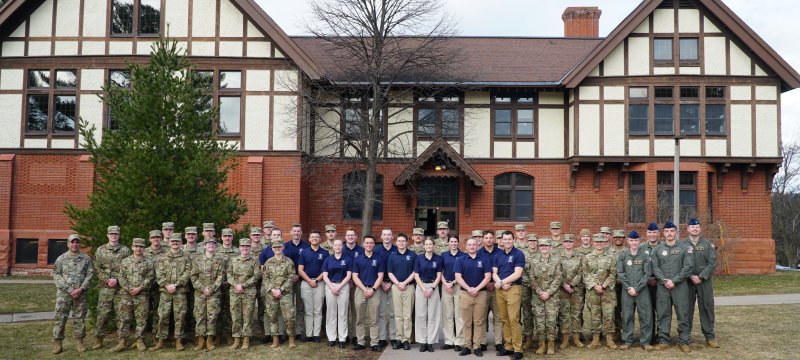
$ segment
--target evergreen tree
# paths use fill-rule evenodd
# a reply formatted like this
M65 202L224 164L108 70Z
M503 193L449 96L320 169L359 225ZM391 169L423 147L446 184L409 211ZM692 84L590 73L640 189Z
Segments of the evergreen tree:
M246 210L244 201L227 190L225 184L228 174L236 165L235 146L216 140L217 131L211 127L218 115L218 109L212 106L213 81L206 75L196 72L194 67L178 48L176 41L162 39L153 46L149 64L128 64L125 75L114 78L104 87L101 97L112 113L111 129L104 130L101 143L96 137L97 128L80 121L81 146L90 153L96 174L88 208L81 208L67 203L65 211L70 218L72 229L89 239L86 244L96 247L106 242L106 226L121 225L122 241L128 245L133 237L147 238L148 230L159 229L162 221L175 221L177 233L185 226L198 226L204 222L213 222L220 228L236 222Z

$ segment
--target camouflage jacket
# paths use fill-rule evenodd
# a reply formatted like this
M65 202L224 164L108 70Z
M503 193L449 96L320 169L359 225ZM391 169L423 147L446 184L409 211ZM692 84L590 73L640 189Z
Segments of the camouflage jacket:
M282 256L280 259L273 257L267 260L263 266L262 275L262 288L265 291L269 291L273 289L280 289L284 295L291 294L292 290L292 278L295 273L293 262L287 256Z
M152 263L156 261L158 256L164 253L169 251L169 249L165 247L161 247L155 248L151 247L147 247L144 251L144 255L147 259L152 261Z
M417 246L416 244L412 244L408 249L418 255L423 254L424 254L424 245L420 244L422 245Z
M130 291L133 288L141 287L143 289L149 289L155 279L155 267L154 262L143 256L139 258L133 256L123 259L120 265L120 276L119 283L121 288L126 292ZM147 294L144 290L141 294Z
M582 262L584 256L578 253L573 250L572 255L567 255L565 251L560 257L561 258L562 276L562 284L568 284L574 288L579 288L583 287L582 276Z
M96 249L93 264L99 282L97 287L104 288L108 288L107 281L112 278L118 279L119 275L119 267L122 260L131 254L130 249L122 244L112 247L108 244L104 244Z
M650 278L652 274L652 261L650 255L644 252L639 249L636 255L632 255L629 249L628 249L617 255L617 276L621 283L623 290L627 291L631 286L637 292L642 292L647 286L647 282Z
M717 259L715 246L708 239L700 239L696 245L692 244L690 240L687 237L685 244L692 247L693 259L694 265L692 273L693 275L697 275L703 280L707 280L711 278L716 268Z
M440 255L445 252L449 251L449 241L447 240L443 240L439 238L435 239L434 240L434 245L433 252L438 255Z
M205 254L201 254L192 259L191 274L191 279L195 292L201 295L207 286L213 294L216 294L225 279L225 269L226 261L221 257L215 255L209 258Z
M68 293L78 288L84 289L84 291L88 290L94 270L91 258L82 252L74 256L67 252L58 257L54 264L53 273L54 282L59 292Z
M181 246L181 250L192 260L199 255L201 255L204 253L204 249L199 243L195 243L194 246L190 246L188 243Z
M228 263L226 273L227 271L227 278L232 287L236 284L241 284L245 289L245 294L250 296L255 295L256 291L255 285L261 280L261 273L258 258L252 255L246 257L240 256L233 257Z
M519 249L525 253L529 248L529 246L526 241L523 243L521 243L517 240L515 240L513 244L513 246Z
M156 265L156 280L162 292L167 292L166 286L170 284L175 284L178 288L177 292L187 292L187 285L190 279L191 263L188 256L179 250L175 253L167 252L159 256Z
M677 241L671 246L664 242L657 246L653 251L651 256L653 263L653 273L657 280L662 284L669 280L676 284L684 281L691 275L694 268L693 248L679 241Z
M593 251L593 247L591 246L590 246L587 248L581 247L583 246L579 246L575 248L574 247L574 251L579 254L584 255L584 256L587 255Z
M539 255L529 267L527 273L528 281L531 285L533 289L537 294L543 291L552 296L558 291L562 283L561 260L558 256L552 255L546 257Z
M333 247L332 243L326 240L320 244L320 248L321 248L329 252L329 255L333 255L334 253Z
M525 266L523 272L522 281L524 286L530 286L529 278L527 274L531 271L530 269L532 264L537 261L540 255L538 252L531 252L530 246L527 250L522 250L525 255Z
M586 255L583 259L582 270L584 283L589 290L597 285L605 286L608 289L614 289L616 281L616 258L606 251L600 253L593 252Z
M624 246L618 249L613 244L609 246L606 251L608 252L615 257L616 257L623 252L628 249L627 246Z
M258 242L260 243L251 243L251 254L256 254L256 258L258 253L259 255L260 253L264 248L265 247L263 242Z
M223 246L218 246L215 251L215 255L223 258L227 267L227 263L232 257L240 255L240 251L239 251L238 247L232 246L230 248L226 248ZM202 250L199 255L203 254Z

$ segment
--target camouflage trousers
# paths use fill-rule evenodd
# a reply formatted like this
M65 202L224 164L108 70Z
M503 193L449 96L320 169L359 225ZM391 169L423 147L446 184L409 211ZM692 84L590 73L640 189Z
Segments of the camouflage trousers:
M606 289L603 294L598 294L592 289L587 289L587 306L589 310L591 322L591 331L595 334L603 333L606 335L614 335L614 315L616 303L616 295L613 289Z
M583 305L584 301L583 296L583 287L575 287L573 293L570 294L562 289L559 314L559 322L562 334L581 333L581 313L583 309Z
M149 315L147 328L150 329L155 336L157 331L158 316L158 312L159 300L160 292L156 283L152 288L148 290L148 294L149 308L152 310Z
M77 339L81 339L85 337L85 329L84 322L88 311L86 299L86 292L83 292L77 299L73 299L68 293L57 291L55 309L55 316L52 337L55 340L64 340L64 329L71 310L73 314L73 336Z
M535 333L535 318L532 311L533 307L532 298L535 294L532 288L529 284L523 284L521 291L521 303L522 333L523 337L532 337Z
M270 332L272 336L277 336L279 332L278 316L279 312L281 313L286 325L286 332L291 335L295 335L295 301L292 293L286 293L279 299L275 299L270 292L267 292L265 298L265 318L264 322L270 324Z
M121 309L117 313L117 324L118 338L125 339L129 337L131 321L135 319L135 335L137 339L143 338L149 317L150 310L149 295L145 289L136 296L121 292L120 294L121 302Z
M162 339L168 339L169 331L170 316L174 317L174 338L182 338L184 334L184 322L186 318L187 308L187 294L178 292L171 294L163 290L160 294L158 313L159 319L157 329L157 338Z
M230 334L231 324L231 315L230 311L221 311L216 322L216 334L223 335ZM230 309L230 303L229 299L231 291L229 285L224 285L220 288L219 303L219 307L222 309ZM194 306L199 306L196 302Z
M195 326L195 336L212 336L216 335L216 327L218 318L222 310L221 305L220 297L219 293L212 294L211 296L207 297L201 292L195 291L194 298L194 304L193 315L196 323Z
M95 336L102 337L107 336L107 326L110 315L113 309L116 315L120 313L121 305L121 295L117 293L119 288L110 288L105 287L99 288L99 292L97 306L97 313L95 325Z
M532 311L537 325L536 330L536 336L538 340L555 340L557 333L557 328L558 314L560 303L559 292L557 292L546 301L542 301L538 295L532 295Z
M245 293L239 294L232 292L231 291L229 300L230 304L230 313L232 320L232 335L235 339L244 336L249 337L253 335L253 326L256 316L255 312L257 308L255 293L251 291L245 291Z

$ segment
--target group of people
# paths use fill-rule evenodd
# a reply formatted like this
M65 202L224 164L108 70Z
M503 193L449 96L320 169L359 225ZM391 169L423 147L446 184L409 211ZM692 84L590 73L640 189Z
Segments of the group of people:
M193 324L197 350L214 350L225 336L232 349L248 349L255 329L263 326L265 339L275 349L286 340L293 349L297 340L319 342L323 326L329 346L346 347L349 341L354 350L410 349L412 341L418 343L420 352L433 352L442 332L445 341L441 349L482 356L487 347L488 315L493 313L495 354L521 360L524 350L536 349L537 354L554 354L557 335L561 334L561 350L573 343L582 349L581 332L587 326L593 335L588 348L599 348L602 333L609 348L626 350L634 345L634 313L639 318L639 346L649 351L670 348L670 328L673 310L677 318L680 351L688 352L695 300L699 308L702 331L708 346L716 348L712 278L717 263L713 244L700 236L702 226L695 218L688 221L688 238L678 241L675 223L666 222L661 230L655 223L649 225L643 242L638 233L601 227L599 234L583 228L578 236L563 234L561 222L550 222L550 235L543 237L528 233L525 224L517 224L513 231L474 230L465 242L450 233L448 222L437 223L437 238L426 237L422 228L413 229L410 236L383 228L379 239L367 234L359 240L354 228L347 229L343 240L338 238L335 224L326 225L324 234L312 229L305 241L301 224L292 225L288 242L271 220L251 229L249 238L238 239L238 247L233 245L233 229L223 228L219 245L213 223L203 224L203 241L199 241L196 227L186 227L184 234L174 233L174 223L164 223L161 230L151 230L148 247L142 237L132 239L132 251L119 242L119 226L108 226L108 243L96 248L94 260L80 252L80 235L69 236L69 250L57 259L53 272L57 290L53 353L61 353L65 325L71 309L75 318L74 335L78 352L85 351L86 292L93 276L97 276L99 292L94 349L102 349L110 312L116 313L118 340L114 353L128 348L132 323L137 350L148 350L143 337L150 326L156 340L150 351L162 350L173 326L176 350L182 350L186 328ZM168 246L161 245L161 238L170 240Z

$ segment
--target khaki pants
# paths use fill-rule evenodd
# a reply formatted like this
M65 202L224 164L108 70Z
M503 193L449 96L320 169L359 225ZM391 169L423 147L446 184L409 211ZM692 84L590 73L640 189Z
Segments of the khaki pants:
M453 294L449 294L443 287L442 292L442 309L443 319L444 343L447 345L463 345L463 324L464 326L459 300L462 295L460 285L456 283L453 287Z
M374 346L378 345L379 336L378 321L378 315L380 299L379 290L375 292L373 296L367 299L361 289L357 289L355 293L356 323L356 333L358 344L363 346L367 344L365 340L367 326L369 330L370 345Z
M349 284L349 299L348 322L348 336L352 337L356 337L356 316L355 299L355 295L356 291L360 291L352 280Z
M487 291L479 291L476 297L474 297L465 292L462 295L459 300L459 307L464 323L463 332L464 336L463 341L463 347L470 349L479 349L481 345L481 339L485 337L484 330L484 322L486 318L487 306Z
M349 288L349 284L345 284L340 290L339 295L334 295L331 291L329 287L325 286L326 313L326 324L325 328L328 341L337 341L337 334L339 341L346 342L348 335L348 320L349 296L350 292ZM340 284L334 284L337 286Z
M415 311L415 339L417 343L428 344L433 344L438 342L438 333L441 322L441 301L438 287L433 287L432 284L424 284L424 287L417 287L415 295L416 308ZM428 299L423 294L423 290L433 288L433 292Z
M493 314L494 334L494 345L503 344L503 326L498 305L496 301L496 296L497 290L493 291L487 291L487 298L484 316L485 329L481 337L480 343L486 346L487 342L486 335L488 331L488 316L490 310Z
M400 341L408 341L410 342L412 334L412 325L415 296L415 285L409 284L405 290L401 291L398 286L393 286L391 290L391 296L394 307L394 318L396 327L396 337L391 338Z
M320 335L322 323L322 308L325 291L324 290L324 283L317 283L319 284L316 288L312 288L307 282L302 282L301 287L301 296L304 304L305 312L305 329L307 337L318 336Z
M297 335L305 335L305 308L303 298L301 292L301 283L303 283L302 278L293 283L293 293L295 297L295 307L296 311L295 320L295 327Z
M512 350L515 352L522 353L522 338L520 318L521 305L521 285L512 285L508 290L496 289L496 299L503 325L503 342L505 350Z
M376 292L376 296L378 296L380 300L378 315L378 323L380 340L392 340L396 339L395 332L396 328L393 301L393 296L391 296L391 292L394 287L393 285L388 292L383 291L381 286Z

